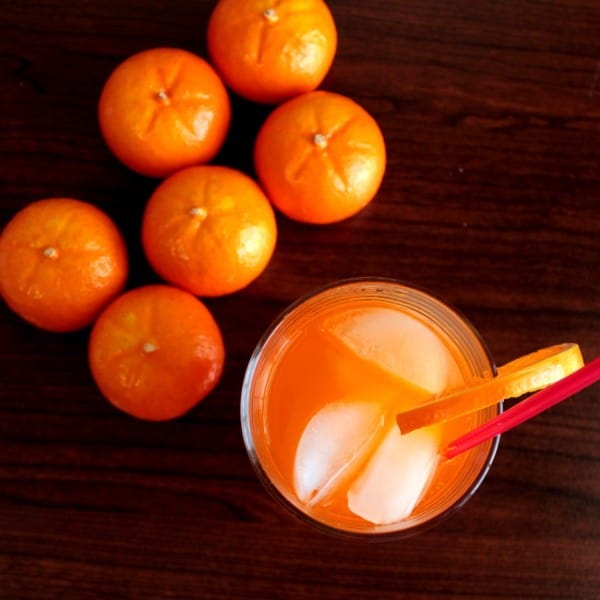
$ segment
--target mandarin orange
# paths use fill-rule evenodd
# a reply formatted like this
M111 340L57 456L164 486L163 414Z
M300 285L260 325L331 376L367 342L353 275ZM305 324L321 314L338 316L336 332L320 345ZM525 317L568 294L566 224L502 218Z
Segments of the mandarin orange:
M99 312L124 286L128 272L128 259L125 243L116 225L104 212L89 203L67 198L51 198L33 202L17 213L6 226L0 237L0 293L9 307L28 322L47 330L59 332L76 330L90 325Z
M378 124L360 105L345 96L323 91L314 91L290 100L276 108L263 123L255 142L254 161L258 177L273 204L290 218L308 223L325 224L343 220L357 213L373 199L381 184L386 164L386 153L384 139Z
M218 382L223 369L225 353L220 329L206 306L194 296L182 290L164 285L152 285L131 290L114 300L100 315L92 330L89 343L89 363L94 380L105 397L117 408L140 419L159 421L175 418L187 412L210 393Z
M98 109L100 127L106 143L118 159L134 171L152 177L164 177L184 167L211 161L223 145L230 123L231 111L228 93L216 72L205 60L185 50L173 48L154 48L131 56L115 69L106 82L101 94Z
M219 296L237 291L245 287L260 275L267 265L273 253L278 233L273 210L261 189L251 178L236 170L226 167L205 165L185 169L169 177L159 185L146 206L142 227L142 242L146 257L156 272L167 281L200 296Z
M256 102L273 104L317 88L325 77L333 61L337 43L337 31L331 12L322 0L220 0L215 7L209 21L207 36L208 49L213 63L227 84L239 95Z

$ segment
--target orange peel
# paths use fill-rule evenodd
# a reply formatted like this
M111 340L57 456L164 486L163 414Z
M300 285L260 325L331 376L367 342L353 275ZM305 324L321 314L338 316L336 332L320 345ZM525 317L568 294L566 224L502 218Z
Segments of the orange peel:
M540 390L560 380L582 367L584 363L579 346L574 343L565 343L544 348L518 358L498 368L497 376L490 378L478 378L470 381L466 386L435 398L430 402L397 414L396 420L402 434L436 423L443 422L490 407L510 398L514 398Z

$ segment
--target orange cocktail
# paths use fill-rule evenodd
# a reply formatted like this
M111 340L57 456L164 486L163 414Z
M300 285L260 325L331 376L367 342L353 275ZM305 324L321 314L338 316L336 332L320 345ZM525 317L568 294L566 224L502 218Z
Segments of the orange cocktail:
M440 452L446 444L498 412L495 407L402 435L396 424L395 415L476 378L494 376L494 366L480 338L470 324L450 308L425 293L388 280L356 280L337 283L294 304L273 325L258 346L248 366L242 397L242 425L248 453L263 482L272 493L297 515L329 531L370 534L414 532L416 528L431 523L463 503L474 492L491 463L497 442L488 442L450 461L439 460Z

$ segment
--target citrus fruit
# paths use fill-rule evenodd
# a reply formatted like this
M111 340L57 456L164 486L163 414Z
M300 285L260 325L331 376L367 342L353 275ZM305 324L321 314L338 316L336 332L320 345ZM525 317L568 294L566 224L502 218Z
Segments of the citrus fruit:
M331 12L322 0L219 0L210 17L207 34L207 43L212 62L230 88L239 95L256 102L274 104L297 95L316 89L325 77L333 61L337 43L337 32Z
M276 108L264 122L257 136L254 152L255 168L259 179L273 204L287 216L298 221L319 224L331 223L348 218L359 211L373 199L381 183L385 169L386 157L384 140L378 124L362 107L347 97L324 91L314 91L290 100Z
M514 406L451 442L447 446L443 454L444 459L449 459L509 430L525 422L592 385L600 380L600 356L589 363L578 368L572 373L551 384Z
M492 406L510 398L515 398L544 388L562 379L582 367L584 363L579 346L573 343L565 343L544 348L516 359L498 368L496 377L471 380L467 385L410 410L397 414L397 422L403 434L431 424L449 420Z
M0 293L9 307L28 322L47 330L59 332L77 330L89 325L101 310L124 286L128 271L128 261L125 243L115 224L104 212L89 203L69 198L51 198L33 202L20 211L9 221L0 237Z
M200 296L217 296L232 293L246 286L260 274L268 264L275 247L277 231L273 210L261 189L252 179L240 172L226 167L204 165L185 169L164 180L157 188L147 203L142 224L142 243L147 259L158 274L167 281Z
M152 285L133 289L118 297L101 313L92 330L89 343L89 361L92 374L101 392L115 407L137 418L154 421L168 420L182 415L198 403L216 386L224 367L224 346L219 328L211 314L202 302L188 292L166 285Z
M109 148L126 166L141 174L153 177L163 177L184 167L210 161L221 148L229 128L231 112L228 94L221 80L212 67L203 59L189 52L174 48L155 48L133 55L117 66L104 85L99 101L98 114L101 131Z

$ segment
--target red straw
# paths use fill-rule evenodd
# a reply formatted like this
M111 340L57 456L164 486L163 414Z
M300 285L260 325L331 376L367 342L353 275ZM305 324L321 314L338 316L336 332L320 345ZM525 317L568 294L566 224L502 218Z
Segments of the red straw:
M485 441L511 429L566 399L585 388L600 380L600 356L578 370L544 389L530 396L523 401L474 430L450 443L444 453L444 457L449 459Z

